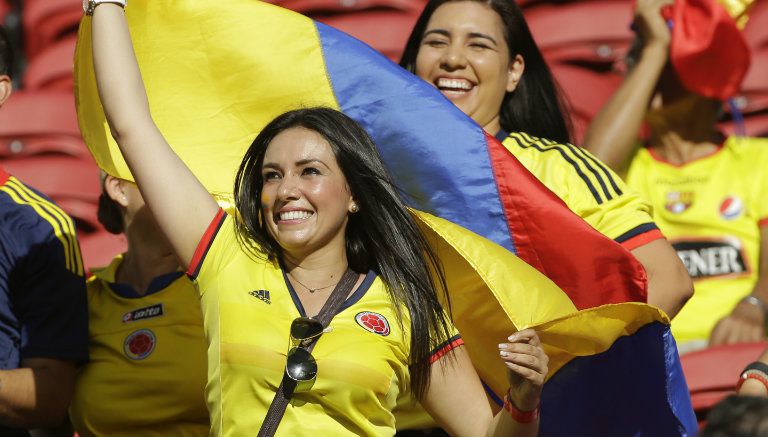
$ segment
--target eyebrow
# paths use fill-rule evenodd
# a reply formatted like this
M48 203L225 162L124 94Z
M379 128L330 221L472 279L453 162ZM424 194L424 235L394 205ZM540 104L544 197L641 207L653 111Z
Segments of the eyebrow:
M327 164L325 164L322 160L313 158L306 159L300 160L295 163L296 166L302 166L314 163L318 163L321 164L327 168L329 168ZM262 164L262 168L280 169L281 167L279 164L271 162L266 162Z
M490 35L478 32L472 32L468 34L469 38L482 38L491 41L494 45L498 45L497 41L492 37ZM442 29L433 29L424 33L422 39L426 37L431 34L438 34L447 37L451 37L450 33L446 30Z

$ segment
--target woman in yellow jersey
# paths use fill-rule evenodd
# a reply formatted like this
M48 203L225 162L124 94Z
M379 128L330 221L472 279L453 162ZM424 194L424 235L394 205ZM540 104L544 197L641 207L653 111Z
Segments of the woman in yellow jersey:
M565 201L569 208L603 234L617 241L633 253L647 270L649 279L648 301L664 310L670 317L674 317L692 293L690 280L670 245L664 240L650 216L648 206L613 173L591 155L570 144L569 123L563 115L563 106L550 71L532 37L521 11L513 0L430 0L418 20L406 45L400 64L434 86L489 133L496 136L517 159L547 187Z
M696 293L673 323L673 332L678 341L688 343L684 350L712 344L758 341L765 338L766 314L768 299L768 207L765 201L768 191L765 168L768 163L768 140L742 137L725 138L717 129L721 101L693 93L670 62L671 32L660 10L673 2L666 0L639 0L635 13L635 26L640 33L636 51L640 56L621 86L594 120L585 140L585 145L619 172L628 170L627 182L653 203L656 222L671 240L694 280ZM650 129L647 148L639 148L638 134L644 120ZM708 58L722 70L732 67L720 61L710 48Z
M114 436L208 436L210 425L204 395L206 376L206 347L199 299L193 284L179 268L178 260L145 204L136 184L106 175L99 203L98 218L107 230L115 234L125 233L129 249L123 254L117 255L108 267L94 271L87 283L89 314L89 346L91 359L78 372L70 416L75 429L81 437Z
M369 136L347 116L326 108L291 111L268 124L249 148L236 177L235 196L238 216L227 216L167 143L152 119L122 8L117 3L91 3L94 65L99 93L112 132L154 216L190 276L198 282L209 345L207 395L213 435L248 435L257 433L284 375L294 375L285 362L299 353L293 342L294 330L323 307L331 291L349 269L355 272L355 286L313 348L298 364L317 363L317 377L309 388L298 387L277 428L277 435L394 435L395 425L392 411L400 398L416 396L439 423L456 436L498 435L535 436L539 430L537 408L548 361L534 330L519 331L499 345L500 358L509 370L510 386L505 410L493 415L480 382L437 297L442 284L438 262L392 184Z

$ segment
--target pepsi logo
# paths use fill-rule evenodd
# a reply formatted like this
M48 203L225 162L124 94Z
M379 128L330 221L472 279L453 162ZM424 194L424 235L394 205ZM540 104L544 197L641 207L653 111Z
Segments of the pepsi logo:
M127 357L133 360L142 360L149 356L154 350L156 343L156 336L150 329L140 329L128 335L124 342L124 352Z
M743 203L741 199L735 196L727 196L722 202L719 208L720 215L727 220L732 220L740 216L743 212L744 208Z
M387 336L390 332L390 328L387 319L381 314L370 312L360 312L355 317L356 322L362 327L368 331L378 335Z

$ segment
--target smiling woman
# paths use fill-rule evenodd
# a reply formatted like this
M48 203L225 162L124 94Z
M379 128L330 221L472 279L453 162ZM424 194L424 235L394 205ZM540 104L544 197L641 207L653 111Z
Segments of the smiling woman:
M691 281L671 245L665 240L650 216L650 206L605 165L587 152L570 144L569 123L553 77L531 34L520 9L513 0L429 0L408 39L400 65L436 87L461 110L497 139L539 180L566 203L570 209L599 231L631 251L645 267L649 277L648 302L662 309L673 318L693 292Z
M169 146L151 116L123 11L115 4L102 2L93 10L92 33L94 67L99 94L111 130L146 201L175 252L198 287L209 347L207 397L213 435L273 435L342 435L393 436L395 428L394 410L397 404L417 398L438 422L452 434L471 437L489 435L532 436L538 434L538 402L549 365L536 332L530 329L519 331L498 345L499 358L508 370L509 388L506 409L494 415L462 341L439 300L446 287L440 263L403 202L369 135L349 117L333 109L315 108L287 112L267 124L248 149L238 171L234 189L237 214L227 215Z

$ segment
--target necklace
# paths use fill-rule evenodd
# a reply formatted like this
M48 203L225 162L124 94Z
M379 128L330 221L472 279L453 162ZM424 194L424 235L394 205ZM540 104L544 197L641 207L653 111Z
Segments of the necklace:
M323 287L317 287L313 288L309 287L300 281L294 276L289 272L287 272L288 276L289 276L295 281L306 289L311 293L313 294L317 291L329 288L338 284L339 280L334 283Z

